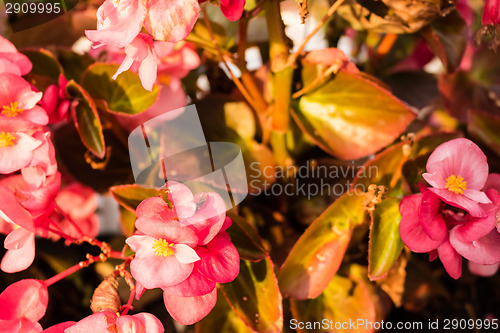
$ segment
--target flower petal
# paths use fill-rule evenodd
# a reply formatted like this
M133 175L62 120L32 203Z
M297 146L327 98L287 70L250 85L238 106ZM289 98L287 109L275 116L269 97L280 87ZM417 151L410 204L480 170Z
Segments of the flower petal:
M42 281L33 279L23 279L8 286L0 295L0 320L23 319L27 319L33 322L36 322L42 318L45 314L48 302L48 293L47 288Z
M468 264L469 271L474 274L479 276L486 277L490 277L496 274L500 266L500 264L484 265L469 261Z
M197 322L203 318L212 310L216 303L217 299L217 291L215 287L211 292L205 295L192 297L180 297L171 295L164 293L164 302L167 310L172 317L178 322L183 325L190 325Z
M183 244L174 244L173 248L175 252L175 256L179 262L184 263L192 263L200 260L200 258L194 249L187 245Z
M130 266L133 277L143 286L148 289L158 288L175 285L180 283L189 277L195 264L190 263L186 264L178 261L175 255L165 257L154 255L153 243L154 239L148 236L136 236L129 237L126 241L131 248L136 251L136 256L132 261Z
M465 196L460 194L456 194L446 189L428 188L432 192L448 204L455 207L466 210L470 215L477 217L483 217L487 215L487 213L481 205L477 202L468 198Z
M207 248L197 247L197 251L201 259L201 260L195 263L195 267L205 276L219 283L226 283L235 279L239 273L240 264L238 251L232 243L229 236L226 232L222 232L215 237L211 242L207 244Z
M450 242L457 252L465 258L476 263L483 264L493 264L500 263L500 235L495 228L491 232L475 241L471 242L464 242L457 238L456 231L456 227L450 231Z
M171 0L167 1L159 0L150 0L147 5L148 9L145 24L148 30L156 40L160 40L170 42L178 42L186 38L192 29L199 16L200 8L199 4L197 0Z
M184 281L179 284L173 286L167 287L162 288L165 293L170 295L182 297L186 297L201 296L211 292L215 287L216 283L205 276L197 269L193 269L193 271L189 277Z
M419 216L420 224L424 232L429 236L431 240L436 241L443 241L447 234L447 227L440 213L442 203L438 196L434 195L431 191L435 189L432 188L428 189L424 187L421 187L422 197L421 203L421 207L419 211Z
M450 239L446 239L438 248L437 251L440 259L444 267L448 273L452 278L456 279L460 278L462 270L462 259L461 257L450 243Z
M185 244L193 247L198 243L198 238L193 230L185 227L178 226L158 220L150 218L138 218L135 223L136 228L143 233L151 236L157 239L164 239L172 243L179 244Z
M425 253L436 249L441 243L441 241L434 241L424 232L420 224L419 213L422 196L417 194L415 195L411 195L403 198L400 204L400 210L402 217L399 226L400 235L403 242L411 251L419 253Z
M33 263L35 256L35 234L28 231L30 233L22 246L16 249L12 249L7 251L2 260L0 266L1 270L7 273L13 273L22 271L29 267Z
M448 141L442 144L435 149L428 159L426 168L428 173L441 175L442 179L447 179L450 175L461 176L467 183L467 188L472 189L479 190L483 187L488 176L488 165L486 157L479 147L470 140L463 138L459 138Z
M226 207L223 199L215 192L199 193L195 197L195 203L203 202L201 208L197 211L193 217L186 219L181 219L181 225L188 225L195 230L198 237L198 244L205 245L213 239L221 229L225 221L226 211Z

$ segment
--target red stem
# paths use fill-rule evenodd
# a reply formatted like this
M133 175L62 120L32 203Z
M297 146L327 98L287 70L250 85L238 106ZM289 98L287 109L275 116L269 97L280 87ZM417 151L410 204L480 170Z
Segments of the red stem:
M133 309L132 305L131 305L135 296L136 292L136 290L132 288L129 297L129 298L126 304L121 307L124 308L124 309L121 315L126 315L130 309Z
M67 269L44 281L45 286L49 286L76 272L81 269L88 266L90 264L97 261L104 261L106 257L101 254L102 255L96 256L92 256L87 259L87 260L80 262L77 264Z

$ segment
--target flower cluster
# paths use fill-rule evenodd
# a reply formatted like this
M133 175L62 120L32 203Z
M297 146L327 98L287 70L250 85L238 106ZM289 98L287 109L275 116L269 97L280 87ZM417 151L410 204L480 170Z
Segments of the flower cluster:
M125 241L136 254L130 265L131 272L137 283L140 296L145 289L162 288L166 308L172 317L182 324L193 324L207 315L215 305L217 296L216 283L225 283L234 280L239 272L239 254L225 231L233 222L225 215L226 209L223 199L216 193L212 192L194 195L184 184L168 181L168 199L173 205L171 206L160 197L154 197L144 200L137 208L136 233Z
M422 253L429 252L431 261L439 257L449 275L457 280L462 274L462 256L470 261L474 272L479 272L484 264L484 271L496 271L500 262L500 229L497 225L497 220L500 209L500 174L488 174L488 166L486 157L477 145L468 139L458 138L447 142L436 148L429 158L426 166L427 172L422 175L431 187L420 185L421 193L408 196L401 201L400 210L402 217L399 228L401 238L411 251Z
M50 225L55 224L58 230L66 230L76 238L82 237L83 233L70 232L70 228L64 226L65 219L53 211L58 201L64 201L70 190L59 193L61 182L61 175L58 170L54 147L51 140L51 134L46 125L59 121L65 117L68 109L68 103L61 103L65 96L59 93L56 101L48 95L42 102L42 92L36 91L34 87L22 77L31 71L32 65L28 58L16 50L15 46L0 36L0 104L1 108L0 117L0 232L7 235L3 246L8 250L1 262L0 268L6 272L19 272L30 266L35 257L35 235L56 238L60 237L50 232ZM96 202L86 213L84 220L92 219L91 226L83 225L89 235L96 235L98 223L93 214L96 207ZM83 195L81 191L70 193L72 204L74 199ZM49 112L37 104L54 106ZM62 204L69 213L75 206ZM62 78L58 90L62 90L66 81ZM94 196L94 192L85 194L86 197ZM75 184L79 189L84 187ZM54 85L49 89L56 89Z
M185 39L192 29L199 16L200 10L199 0L106 0L99 8L97 12L97 30L89 30L85 32L88 39L95 43L95 47L107 46L124 49L126 56L116 73L115 77L135 64L138 68L139 75L144 88L151 91L157 75L158 57L155 51L156 46L153 40L175 43ZM246 0L226 0L220 2L221 10L228 19L235 21L241 17ZM144 27L148 33L140 33Z

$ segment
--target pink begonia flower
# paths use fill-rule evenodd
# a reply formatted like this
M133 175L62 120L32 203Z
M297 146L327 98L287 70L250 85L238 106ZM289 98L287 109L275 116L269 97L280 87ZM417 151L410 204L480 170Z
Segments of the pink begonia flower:
M220 8L225 17L229 20L234 22L240 19L242 15L244 8L246 0L221 0L220 3Z
M47 288L42 281L31 279L25 279L14 283L7 287L0 295L0 332L20 332L27 333L42 332L42 328L38 322L45 314L48 302L48 293Z
M43 330L43 333L65 333L65 330L71 326L72 326L77 323L73 321L66 321L68 322L63 322L52 326Z
M38 92L32 91L32 86L25 80L21 77L10 73L0 73L0 106L3 108L0 111L0 121L9 118L15 118L27 120L39 125L46 125L48 122L48 116L46 111L41 107L36 105L42 97L42 92Z
M182 324L189 325L199 321L211 311L217 301L216 283L226 283L235 279L239 273L239 255L226 232L220 232L205 246L197 246L195 249L200 259L196 262L192 273L185 281L175 286L163 288L164 302L167 310L173 318ZM226 222L221 229L222 230L230 226L231 220L226 217ZM192 306L186 306L186 304L192 304Z
M127 70L136 62L140 64L138 68L138 73L144 89L151 91L156 80L157 74L157 66L156 57L153 52L153 39L149 34L140 33L130 44L125 47L126 56L122 63L112 78L116 79L118 75Z
M485 0L485 2L482 15L482 25L495 24L499 24L500 22L500 1L498 0Z
M154 52L158 60L158 75L160 78L160 82L165 81L166 78L169 78L168 82L163 84L169 84L176 83L180 84L179 80L185 77L190 71L199 67L200 65L200 59L192 44L185 42L175 43L177 44L159 41L154 41ZM173 81L172 79L178 79Z
M54 175L57 171L57 162L55 156L55 150L51 138L51 133L49 132L41 133L43 132L37 132L32 136L36 139L43 141L41 145L33 151L33 157L30 163L20 171L26 183L27 183L37 188L41 186L45 181L47 177Z
M54 199L60 187L60 174L56 173L45 180L40 187L35 187L27 183L21 175L13 175L0 181L0 202L2 202L0 209L0 232L7 234L4 244L7 252L2 259L0 267L4 272L12 273L21 271L29 267L33 262L35 255L35 243L34 241L36 233L44 233L44 223L48 214L52 211Z
M28 74L32 70L32 65L29 59L25 55L18 52L16 48L12 43L2 36L0 36L0 73L11 73L19 76Z
M65 217L59 214L53 213L51 220L58 224L65 234L77 239L82 237L80 230L85 236L92 237L97 237L99 230L99 220L95 212L97 208L97 196L93 190L76 182L74 182L62 189L54 199L59 208L63 210L64 214L77 224L79 230ZM60 238L57 235L56 239Z
M0 174L8 174L19 170L25 167L29 166L34 157L34 152L43 142L42 140L38 139L34 135L40 128L32 123L21 119L13 118L4 118L0 123Z
M149 289L174 285L184 281L192 272L194 264L199 258L193 248L198 241L195 231L180 226L175 214L161 198L155 197L144 200L137 208L138 219L135 223L138 232L125 241L136 254L131 263L130 268L133 276L140 284ZM153 213L156 209L157 213Z
M216 282L225 283L234 280L239 272L239 255L225 230L233 223L226 215L226 208L223 199L216 193L211 192L198 194L194 196L187 186L170 180L167 184L169 192L168 198L172 204L172 208L160 197L155 197L144 200L136 209L137 217L136 226L139 231L125 242L137 253L131 264L131 273L137 281L139 298L144 290L159 287L163 289L166 309L179 323L187 325L197 322L211 311L216 302ZM190 261L180 269L177 254L179 245L189 248ZM175 239L179 234L192 235L189 244L180 244ZM174 262L176 266L167 275L166 258L172 258L168 264ZM144 236L151 235L153 231L157 233L156 237Z
M154 39L173 43L178 42L184 39L188 36L197 20L201 9L197 0L149 0L147 3L147 12L144 24L148 32L152 35Z
M44 108L48 115L49 119L49 124L54 124L59 122L68 117L68 113L70 102L66 93L66 86L68 82L63 75L59 75L58 85L51 85L47 87L41 100L40 105Z
M106 0L99 8L97 12L97 30L86 30L85 34L90 41L97 43L96 47L103 45L107 45L115 47L125 47L131 43L141 31L146 12L146 8L144 4L145 0Z
M487 214L479 204L486 204L491 202L484 192L481 191L485 183L488 176L488 166L486 157L479 147L470 140L463 138L458 138L442 144L435 149L428 159L426 167L427 172L422 175L425 180L432 186L431 191L449 204L458 208L464 209L474 216L484 216Z
M160 320L150 313L140 313L133 315L125 315L119 316L113 311L105 310L91 315L70 326L63 331L66 333L87 333L91 332L98 333L107 333L111 332L122 333L164 333L164 328Z
M219 4L222 12L227 19L234 22L241 18L244 8L246 0L220 0ZM199 0L200 4L206 1L207 0Z
M480 217L475 217L463 211L453 210L427 187L419 186L422 193L408 196L401 201L400 210L402 217L399 227L401 239L411 251L419 253L429 252L432 260L438 256L449 275L456 279L461 276L462 266L462 257L477 264L488 265L500 263L500 235L496 229L496 216L500 208L500 196L497 189L487 189L486 194L492 204L482 204L482 209L486 212L486 216Z
M490 277L496 274L497 273L500 266L500 263L489 265L484 265L476 263L469 261L468 264L469 271L474 274L479 276L486 277Z

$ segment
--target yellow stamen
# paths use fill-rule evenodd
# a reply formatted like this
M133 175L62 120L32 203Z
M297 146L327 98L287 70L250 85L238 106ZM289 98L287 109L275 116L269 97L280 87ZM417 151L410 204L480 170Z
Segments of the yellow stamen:
M1 132L0 135L0 148L1 148L13 145L16 137L9 132Z
M161 239L156 240L153 242L153 246L154 252L156 256L162 256L166 257L175 254L175 252L173 248L174 243L170 243L170 245L166 240L159 238Z
M20 108L18 108L18 102L17 102L10 103L10 106L3 106L3 109L1 113L2 115L6 115L8 117L16 117L18 114L23 113L24 110Z
M456 194L464 194L464 192L467 188L467 182L460 176L451 175L451 176L446 179L446 183L445 188L446 188L450 191L454 192Z

